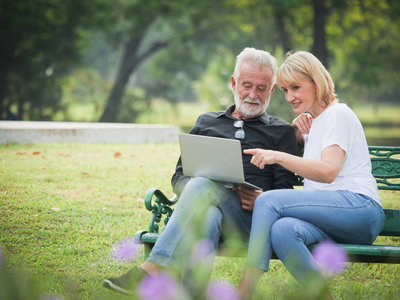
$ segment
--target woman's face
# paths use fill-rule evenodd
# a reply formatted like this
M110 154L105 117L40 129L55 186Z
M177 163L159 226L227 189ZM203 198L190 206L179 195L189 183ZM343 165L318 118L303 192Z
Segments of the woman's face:
M300 74L296 74L299 81L295 82L288 83L280 88L285 92L286 101L292 106L294 113L299 114L306 112L310 113L314 118L324 111L324 106L320 105L317 99L316 94L317 93L316 84L308 78Z

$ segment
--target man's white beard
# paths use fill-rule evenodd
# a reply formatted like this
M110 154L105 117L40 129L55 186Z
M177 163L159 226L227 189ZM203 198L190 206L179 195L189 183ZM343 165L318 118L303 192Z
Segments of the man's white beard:
M255 99L254 100L248 97L247 97L242 101L241 101L238 93L237 90L234 92L234 96L236 108L241 115L247 118L251 118L256 117L264 113L269 105L269 102L270 94L263 105L261 105L261 101L259 98ZM246 103L258 103L259 105L260 106L256 106L246 105Z

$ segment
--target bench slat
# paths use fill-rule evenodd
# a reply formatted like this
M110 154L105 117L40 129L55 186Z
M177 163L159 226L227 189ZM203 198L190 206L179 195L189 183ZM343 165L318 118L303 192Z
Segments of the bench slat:
M373 262L378 263L400 263L400 247L387 245L359 245L341 244L347 253L351 262L363 263L369 263ZM245 257L247 250L247 244L243 243L244 244L236 244L233 248L230 244L228 248L223 244L221 244L218 250L218 256L239 257ZM148 246L147 255L155 243L160 234L158 233L151 233L142 231L140 235L138 231L136 238L136 244L144 244ZM313 245L308 248L312 251L316 246ZM271 259L278 259L275 254Z
M376 263L400 263L400 247L396 246L384 245L362 245L344 244L340 244L343 246L347 253L351 262L355 262L362 263L362 262L369 263L373 262ZM316 246L311 246L310 248L311 250Z
M384 209L385 215L385 222L384 227L381 232L380 235L385 236L400 236L400 209Z

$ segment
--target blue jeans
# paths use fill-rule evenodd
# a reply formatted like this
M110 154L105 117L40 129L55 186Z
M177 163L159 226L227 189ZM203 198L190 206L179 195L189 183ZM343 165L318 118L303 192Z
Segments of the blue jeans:
M241 235L248 238L250 232L252 213L241 208L240 200L238 194L231 189L225 187L220 184L205 178L199 177L190 180L186 185L181 193L180 198L168 223L165 229L159 237L150 254L147 260L162 267L170 267L172 263L182 260L182 255L188 255L193 245L193 241L194 237L208 239L213 247L212 251L216 249L219 241L223 233L223 229L227 231L237 231Z
M366 196L346 191L323 191L295 190L277 190L265 192L256 199L253 215L248 255L246 266L268 271L269 261L273 252L277 255L300 284L305 285L306 274L315 273L314 258L306 246L328 239L339 243L356 244L372 244L384 226L384 213L382 207L372 199ZM323 280L322 274L316 274Z

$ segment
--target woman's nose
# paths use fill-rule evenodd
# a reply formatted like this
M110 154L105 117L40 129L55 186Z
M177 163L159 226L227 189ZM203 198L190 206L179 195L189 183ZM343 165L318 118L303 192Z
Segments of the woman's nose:
M289 103L290 102L294 100L294 96L292 92L288 91L286 93L286 99Z

